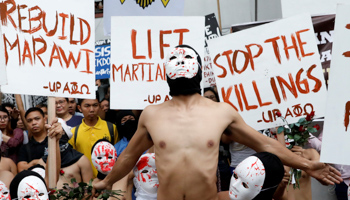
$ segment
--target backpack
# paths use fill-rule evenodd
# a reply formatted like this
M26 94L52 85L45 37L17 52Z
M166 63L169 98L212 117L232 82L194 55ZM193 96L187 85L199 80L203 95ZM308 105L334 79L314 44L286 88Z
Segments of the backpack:
M110 135L112 145L114 142L114 131L113 124L110 122L106 121L107 123L108 128ZM74 138L75 136L74 141L74 146L76 146L77 135L80 124L78 126L77 125L74 133Z

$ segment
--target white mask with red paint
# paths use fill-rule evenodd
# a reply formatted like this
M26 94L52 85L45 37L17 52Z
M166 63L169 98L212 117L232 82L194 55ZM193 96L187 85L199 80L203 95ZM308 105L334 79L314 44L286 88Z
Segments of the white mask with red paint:
M10 195L9 189L7 187L1 180L0 183L0 200L11 200Z
M170 79L174 79L182 77L189 78L189 79L194 77L198 72L199 62L198 64L197 56L196 52L189 48L176 47L169 55L168 54L166 65L166 71L167 75Z
M116 150L112 144L108 142L104 141L100 142L94 146L94 148L92 152L91 159L93 164L100 173L107 175L112 169L115 163L117 158L117 154Z
M231 178L229 194L231 200L250 200L257 196L261 190L263 186L265 178L265 168L263 164L259 158L255 156L250 156L241 162L235 169Z
M35 176L31 175L26 177L21 180L18 186L17 192L18 200L48 200L49 198L48 192L44 182L39 178Z
M155 162L155 154L153 153L147 153L143 155L142 155L135 166L133 171L138 184L144 191L150 194L156 194L159 186L159 184Z

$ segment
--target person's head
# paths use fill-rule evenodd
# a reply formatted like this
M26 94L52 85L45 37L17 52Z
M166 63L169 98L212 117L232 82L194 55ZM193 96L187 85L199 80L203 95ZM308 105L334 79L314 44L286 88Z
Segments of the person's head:
M252 200L250 199L259 200L271 199L278 185L281 181L284 174L284 170L283 165L279 158L273 154L266 152L261 152L252 155L242 161L235 169L231 178L229 193L230 199L233 200L239 199L242 200Z
M83 113L85 119L92 120L96 119L98 118L98 114L100 106L99 103L98 99L79 99L78 104L78 108L81 113Z
M18 118L17 125L16 129L17 128L19 128L24 130L25 128L24 124L20 115Z
M72 115L74 115L76 111L77 107L77 100L74 98L68 98L68 112Z
M146 153L140 157L133 170L134 176L135 174L137 184L146 192L150 194L156 194L159 186L159 184L155 162L155 154L153 153Z
M131 110L120 110L117 115L116 118L117 118L116 122L117 120L116 126L117 124L118 134L120 135L120 139L121 138L125 137L128 141L130 141L137 129L138 123L134 114Z
M56 115L60 117L65 115L69 113L68 110L68 98L60 97L56 97L55 99L56 111Z
M4 106L0 106L0 130L5 131L3 130L9 131L10 129L11 124L10 121L10 115L8 111Z
M0 200L11 200L10 193L8 187L7 188L6 184L1 181L0 182Z
M41 108L42 112L43 111L45 119L47 120L48 118L48 109L46 104L42 103L41 103L37 105L36 106L36 107Z
M167 80L170 90L170 95L172 96L193 94L197 93L201 94L200 84L202 77L201 63L201 59L198 53L191 47L187 45L179 45L172 50L167 57L165 65L166 69Z
M15 106L13 104L9 103L4 103L0 105L5 108L9 113L9 115L10 117L12 113Z
M33 107L27 110L25 114L25 120L27 121L28 127L27 127L28 129L32 134L45 133L45 120L44 113L41 108Z
M108 111L110 107L109 100L105 98L101 100L100 105L101 110L104 110L102 111L107 112Z
M209 87L208 88L204 88L204 92L203 96L212 100L216 102L219 102L219 98L218 95L213 88Z
M44 180L38 173L28 170L24 170L16 175L12 181L10 185L10 194L12 199L25 200L25 199L32 200L47 200L50 198L49 197L46 185Z
M91 159L94 166L97 170L99 172L105 175L107 175L112 169L116 161L117 157L117 153L115 148L111 142L110 142L106 139L100 139L92 146L91 153Z

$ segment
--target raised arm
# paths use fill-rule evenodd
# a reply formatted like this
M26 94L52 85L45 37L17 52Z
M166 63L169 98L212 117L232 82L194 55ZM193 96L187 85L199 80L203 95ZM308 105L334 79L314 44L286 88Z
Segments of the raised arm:
M147 107L142 113L140 117L137 130L126 148L121 154L118 158L112 170L105 178L105 179L95 184L93 189L102 190L112 185L117 181L121 179L125 176L132 170L142 153L149 149L153 144L145 125L148 118L149 112Z
M311 161L296 155L289 150L284 146L277 141L271 138L265 136L261 134L246 124L240 115L230 106L226 106L226 112L231 120L231 124L229 126L231 133L229 136L232 140L245 145L253 149L258 152L269 152L274 154L278 156L284 165L303 170L318 180L323 184L331 184L338 183L342 180L340 177L340 173L334 168L326 164L318 162Z

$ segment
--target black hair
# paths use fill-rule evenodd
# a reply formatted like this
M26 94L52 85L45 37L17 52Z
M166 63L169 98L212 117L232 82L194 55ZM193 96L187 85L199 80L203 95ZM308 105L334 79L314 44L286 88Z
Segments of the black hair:
M13 109L15 107L14 104L8 103L9 102L5 103L2 103L1 106L5 107L3 108L7 107L11 107Z
M42 103L38 104L34 107L42 108L44 107L47 108L48 108L47 105L48 104Z
M6 106L1 105L0 107L0 111L5 112L8 116L9 118L10 116L8 110L4 107Z
M209 91L213 92L217 100L218 101L219 101L219 97L216 91L211 87L206 87L208 88L204 88L204 91L203 96L205 92Z
M106 98L103 98L100 102L99 100L100 103L104 101L105 100L109 102L110 102L110 100Z
M32 112L37 111L44 117L45 117L45 115L41 108L35 107L31 107L33 108L29 108L26 112L25 114L25 118L26 118L28 114Z
M85 99L78 99L78 105L80 105L81 107L81 105ZM99 99L99 94L96 90L96 98L95 99L99 102L100 102Z

